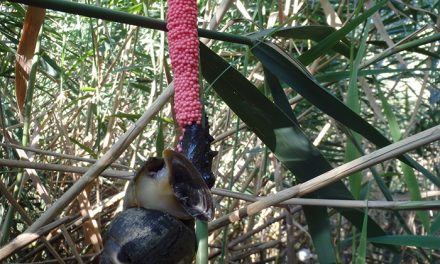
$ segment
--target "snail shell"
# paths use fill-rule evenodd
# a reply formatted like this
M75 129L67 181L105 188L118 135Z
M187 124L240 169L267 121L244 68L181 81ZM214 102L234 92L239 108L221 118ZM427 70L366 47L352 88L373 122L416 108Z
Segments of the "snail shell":
M107 236L105 246L100 258L100 264L129 264L139 264L143 263L154 264L173 264L177 263L182 264L192 263L196 247L196 239L192 220L185 222L178 219L167 213L155 210L140 208L130 208L120 213L112 222L107 232Z

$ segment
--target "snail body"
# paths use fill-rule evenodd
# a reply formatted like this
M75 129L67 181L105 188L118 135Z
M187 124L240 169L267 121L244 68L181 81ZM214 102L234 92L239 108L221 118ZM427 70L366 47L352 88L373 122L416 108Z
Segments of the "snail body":
M124 209L112 222L107 233L106 243L100 259L101 264L113 263L117 264L128 263L170 264L179 263L183 264L191 263L195 253L196 243L194 227L194 219L206 221L210 220L213 214L213 205L211 193L200 173L188 159L180 153L168 149L163 152L163 158L151 157L138 171L127 187L124 203Z
M211 193L201 175L191 162L181 154L172 150L166 149L163 153L163 158L156 157L148 159L146 163L138 172L127 188L126 195L124 201L124 208L141 207L147 209L153 209L169 213L179 219L186 220L194 218L201 220L207 221L211 219L213 214L213 205Z

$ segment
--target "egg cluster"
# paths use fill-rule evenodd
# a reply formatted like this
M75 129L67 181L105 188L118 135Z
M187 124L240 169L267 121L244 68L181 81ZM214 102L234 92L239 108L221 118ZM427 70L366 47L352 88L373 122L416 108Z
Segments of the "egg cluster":
M199 57L199 46L197 30L197 5L196 0L168 0L168 5L167 22L169 51L174 78L174 87L175 91L174 98L174 107L178 125L183 128L194 123L200 124L201 120L201 107L199 95L198 65Z

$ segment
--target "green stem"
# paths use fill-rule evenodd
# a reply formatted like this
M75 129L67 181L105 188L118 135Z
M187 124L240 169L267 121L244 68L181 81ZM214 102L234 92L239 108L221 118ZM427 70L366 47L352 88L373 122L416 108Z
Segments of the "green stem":
M43 27L41 27L40 30L35 49L35 53L32 60L32 64L31 69L29 75L29 80L27 85L27 89L25 101L24 115L23 128L22 145L27 146L29 142L30 135L29 135L31 119L32 101L33 94L35 83L36 74L38 66L40 43L42 32ZM4 224L2 225L1 234L3 234L1 238L0 245L4 245L9 239L9 233L11 230L12 220L16 211L12 205L8 210L5 220ZM17 175L15 185L13 191L13 198L18 199L22 190L24 172L21 170Z
M63 0L10 0L10 1L39 7L63 12L101 19L109 21L117 22L134 25L146 28L167 31L165 22L161 20L145 17L140 15L130 14L125 12L113 10L106 8ZM201 37L248 45L252 45L252 42L249 38L232 34L213 31L199 28L198 31L199 36Z
M198 220L196 220L196 228L197 248L196 263L199 264L207 264L208 262L208 229L207 222Z

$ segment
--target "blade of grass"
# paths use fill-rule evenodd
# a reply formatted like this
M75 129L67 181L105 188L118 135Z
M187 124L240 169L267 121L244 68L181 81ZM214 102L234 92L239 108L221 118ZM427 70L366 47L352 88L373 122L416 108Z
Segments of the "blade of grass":
M365 62L362 66L362 68L377 62L392 55L404 50L408 50L414 48L427 44L437 42L440 40L440 33L436 33L429 36L416 39L399 45L393 48L388 49L384 52L378 56L373 58L370 60Z
M391 236L385 236L369 238L368 240L371 242L381 243L386 244L400 246L411 246L427 248L436 250L440 248L440 237L436 236L431 236L399 235L395 235Z
M407 69L381 69L361 70L357 72L358 76L368 76L370 75L377 76L381 74L394 73L399 74L403 76L410 75L416 75L416 71L430 71L437 70L434 68L414 68L410 69L406 68ZM339 71L335 72L328 72L319 74L314 76L318 82L336 82L350 77L350 71Z
M390 131L392 137L395 142L401 139L401 135L400 128L397 121L396 117L390 105L384 95L378 82L376 82L376 87L378 94L378 96L381 101L383 108L384 114L388 124ZM420 191L416 177L412 168L405 164L406 163L401 162L400 164L409 193L410 191L411 200L416 201L422 200ZM430 229L429 224L429 217L427 211L420 211L415 212L422 223L425 229L429 232Z
M98 155L89 147L75 139L71 137L69 137L69 140L83 150L89 154L92 158L97 159Z
M355 260L355 264L364 264L366 260L367 239L367 230L368 226L367 224L368 220L367 215L368 217L368 207L366 207L364 211L364 220L361 233L360 239L360 243L358 248Z
M422 48L418 48L419 45L415 46L417 47L413 47L411 46L402 50L410 51L418 53L431 57L438 59L440 59L440 54L426 50ZM368 41L367 43L374 45L379 47L386 48L388 47L386 43L383 41Z
M351 70L350 78L348 86L347 101L347 105L356 115L360 115L360 99L358 89L358 71L360 63L364 56L366 48L366 41L369 35L368 33L370 28L369 18L368 18L362 34L359 48L357 52L354 61L350 65ZM353 131L350 131L352 135L351 140L347 140L345 152L344 161L347 162L351 161L361 156L356 146L361 146L361 136L357 133ZM362 185L362 174L359 172L350 176L349 180L350 184L350 188L355 199L359 199ZM352 52L354 52L354 46L352 43Z

